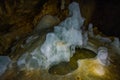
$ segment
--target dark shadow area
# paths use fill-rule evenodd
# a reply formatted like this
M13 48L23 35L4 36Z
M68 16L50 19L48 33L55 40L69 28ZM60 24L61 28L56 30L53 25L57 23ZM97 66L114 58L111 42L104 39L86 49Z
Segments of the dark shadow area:
M120 1L118 0L96 0L96 6L95 11L92 18L92 22L94 25L94 26L98 27L98 31L99 30L105 34L105 35L110 36L115 36L120 38L120 18L119 20L120 16Z

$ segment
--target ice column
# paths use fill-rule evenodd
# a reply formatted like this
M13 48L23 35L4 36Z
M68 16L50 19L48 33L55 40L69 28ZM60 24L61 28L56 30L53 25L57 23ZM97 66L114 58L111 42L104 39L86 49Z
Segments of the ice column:
M93 24L89 24L88 29L89 32L88 33L90 37L94 37L93 26Z
M97 58L100 62L102 65L108 65L109 64L108 55L108 51L106 47L102 47L98 48Z
M80 48L83 44L83 40L82 31L80 28L82 27L84 20L81 16L79 6L79 4L75 2L74 2L69 5L69 9L70 13L69 12L69 17L67 18L63 21L57 26L54 27L54 32L49 33L46 35L46 39L44 43L41 45L37 47L37 48L30 52L28 52L24 53L28 55L24 55L20 57L17 63L19 67L24 69L24 67L28 69L29 70L42 68L47 69L49 69L49 67L55 64L59 64L57 63L64 61L68 62L69 61L71 56L72 56L74 52L75 54L75 48L76 46L80 46Z
M55 26L54 31L53 33L48 33L46 37L46 39L42 46L41 47L41 51L43 55L47 58L47 64L46 64L48 68L51 64L55 64L58 63L62 61L69 61L70 57L72 56L75 51L75 47L78 46L82 46L83 44L82 30L80 28L82 27L84 20L81 16L79 6L79 4L75 2L74 2L70 4L69 7L69 17L67 18L57 26Z

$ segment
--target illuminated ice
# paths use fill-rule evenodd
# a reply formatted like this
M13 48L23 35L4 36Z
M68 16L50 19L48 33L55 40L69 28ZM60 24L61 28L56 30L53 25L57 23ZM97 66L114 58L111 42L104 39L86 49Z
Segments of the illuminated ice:
M54 32L49 33L46 35L46 39L44 43L31 52L28 52L29 55L27 57L23 56L20 57L23 57L19 59L18 62L18 66L20 66L24 64L24 65L27 69L31 69L30 70L35 68L36 69L37 67L47 69L51 66L55 64L59 64L57 63L64 61L68 62L72 56L75 52L75 47L77 46L82 47L83 45L83 39L81 27L82 27L84 20L81 16L79 6L79 4L75 2L74 2L69 5L69 9L70 13L69 12L69 17L62 22L57 26L54 27Z
M48 33L46 37L46 39L44 43L41 47L41 52L48 58L54 55L51 54L55 52L54 51L56 46L56 44L59 40L57 36L53 33Z
M119 38L115 37L113 43L112 41L112 45L113 45L118 48L120 48L120 43Z
M63 61L69 61L70 57L72 56L75 51L75 47L78 46L82 46L83 44L82 32L80 28L83 24L84 19L82 18L80 13L79 4L74 2L69 5L69 9L70 13L69 12L70 17L69 17L65 20L59 24L59 25L54 28L54 33L48 33L46 37L46 41L44 43L41 47L41 51L44 55L45 57L46 55L47 61L50 65L51 64L57 63Z
M98 48L97 58L100 62L102 65L108 65L109 64L108 55L108 49L105 47L102 47Z
M86 46L88 46L88 32L87 31L83 33L83 44L84 48Z
M85 19L81 16L80 11L79 4L75 2L74 2L70 4L69 7L69 16L71 17L66 18L65 21L62 22L58 25L61 26L67 29L73 28L77 30L80 30L81 26L82 27L84 20Z
M111 39L110 39L106 37L100 36L102 35L97 35L96 38L100 40L99 41L103 42L104 43L111 43L112 42Z
M6 70L9 66L9 65L11 62L10 58L7 56L0 56L0 75L2 75Z
M17 64L20 68L21 66L21 69L25 68L26 63L26 59L28 55L29 54L24 54L18 59Z
M93 24L89 24L88 29L88 33L90 37L94 37L93 26Z
M70 46L73 45L78 46L82 46L83 42L82 39L82 35L80 30L77 30L73 28L68 29L70 30L64 30L62 34L62 40L63 40L69 44Z
M28 39L26 40L26 44L27 44L34 40L38 38L38 36L32 36L28 37Z

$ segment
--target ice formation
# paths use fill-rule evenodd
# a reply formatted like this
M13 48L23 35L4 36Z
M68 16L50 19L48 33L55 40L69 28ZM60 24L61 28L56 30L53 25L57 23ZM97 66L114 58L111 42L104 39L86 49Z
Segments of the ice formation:
M88 46L88 32L87 31L83 33L83 44L84 48L86 46Z
M98 49L97 58L100 62L102 65L109 65L108 55L108 51L106 47L99 47Z
M93 24L89 24L88 29L88 33L90 37L94 37L93 26Z
M120 43L119 38L115 37L113 43L112 41L112 45L113 45L118 48L120 48Z
M102 35L98 35L96 36L95 36L98 40L104 43L111 43L112 42L111 39L110 39L106 37L100 36Z
M75 46L81 46L83 45L82 34L82 30L81 32L80 28L83 24L84 19L81 17L80 13L79 4L74 2L69 5L69 9L70 13L68 14L71 16L64 21L54 28L54 33L48 33L46 37L46 40L41 47L41 51L46 58L47 58L47 62L48 64L51 63L49 64L59 63L61 61L69 61L70 57L72 56L75 51ZM49 65L48 66L49 68Z
M64 61L68 62L75 52L75 47L77 46L90 49L92 50L97 53L96 59L98 60L101 65L107 65L109 64L108 55L108 51L106 47L100 47L97 52L96 51L97 49L93 47L96 45L94 45L88 41L88 34L90 37L94 37L93 29L93 25L91 24L89 25L89 29L88 31L84 31L80 28L83 26L84 19L85 18L81 17L79 6L79 4L75 2L74 2L69 5L69 17L67 18L58 25L54 27L54 32L49 33L46 35L46 39L44 43L32 51L31 52L27 52L24 54L19 58L17 63L20 68L25 69L31 70L36 69L49 69L52 65L57 64ZM100 41L108 43L112 41L108 38L99 36L95 36L95 38L96 38ZM31 40L31 37L27 40L28 44ZM41 24L40 22L39 26Z
M84 20L84 18L82 18L80 13L79 4L75 2L74 2L69 5L69 17L62 22L57 26L54 27L54 32L49 33L46 35L46 39L44 43L33 51L29 53L26 52L23 56L20 57L17 63L20 68L24 68L22 67L29 69L33 69L37 67L40 68L44 68L46 69L50 67L51 65L56 64L57 64L62 61L69 61L71 56L75 53L75 47L78 46L80 47L83 46L83 39L81 27L82 27ZM33 62L34 64L36 66L33 66Z
M76 61L78 62L78 68L76 72L81 73L78 71L80 71L87 73L88 73L87 71L91 72L92 71L99 75L103 75L105 70L104 69L103 67L107 65L109 65L108 54L108 49L105 47L99 47L97 51L96 46L97 45L93 43L89 41L88 40L88 35L91 37L96 38L100 41L104 43L111 43L111 40L108 38L100 36L94 36L93 29L93 25L91 24L90 23L88 31L82 31L81 28L83 26L84 18L82 18L80 13L79 4L75 2L74 2L69 5L69 9L70 13L69 12L69 17L67 18L57 26L54 27L54 32L49 33L46 35L46 39L44 43L33 50L27 51L18 59L17 64L18 65L20 69L25 69L29 70L38 69L49 69L52 65L57 64L63 61L64 61L68 62L75 52L75 47L77 46L81 47L86 48L93 51L98 54L97 55L96 58L80 60ZM8 56L0 56L0 75L3 74L9 65L11 61ZM43 23L41 23L44 22L44 20L40 22L39 27L36 28L39 33L39 31L40 29L47 28L51 26L52 19L55 19L51 16L47 16L48 20L46 18L45 20L47 22ZM34 42L37 37L38 39L38 36L31 36L26 40L26 44L28 45L32 45L31 42ZM115 38L112 44L117 47L120 47L120 43L118 38ZM88 69L87 67L88 70L87 70L85 69L87 65ZM92 62L95 65L91 65ZM83 68L83 71L82 70Z
M27 44L34 40L38 38L38 36L32 36L28 37L28 39L26 40L26 44Z
M2 75L6 70L11 62L10 58L7 56L0 56L0 75Z

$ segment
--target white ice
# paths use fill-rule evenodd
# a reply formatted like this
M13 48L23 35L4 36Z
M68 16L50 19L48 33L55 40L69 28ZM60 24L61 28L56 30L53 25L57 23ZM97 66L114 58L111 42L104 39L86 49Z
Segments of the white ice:
M120 43L119 38L115 37L113 43L112 41L112 45L113 45L118 48L120 48Z
M104 43L111 43L112 42L111 39L110 39L106 37L100 36L102 35L99 35L95 36L97 39L100 39L98 40Z
M71 17L69 17L62 22L57 26L54 29L54 33L48 33L46 37L46 39L44 43L41 47L41 52L42 52L45 57L46 55L47 61L48 63L46 64L51 64L58 63L62 61L69 61L70 57L72 56L75 51L75 47L77 46L81 46L83 45L83 41L82 32L80 28L81 27L82 27L84 19L82 18L80 13L79 4L75 2L74 2L70 4L69 7L69 12L70 10L69 16ZM48 66L49 68L49 65Z
M30 70L35 68L36 70L36 67L47 69L51 66L55 64L57 64L62 61L67 61L67 63L75 52L75 47L77 46L82 47L83 45L83 37L81 28L83 24L84 20L84 18L82 18L80 13L79 4L75 2L74 2L69 5L69 9L70 13L69 12L69 17L67 18L57 26L54 27L54 32L49 33L46 35L46 39L44 43L43 42L42 46L37 47L36 49L31 52L30 52L28 56L23 56L25 55L21 56L21 57L18 61L18 66L19 66L23 65L25 68L30 69ZM36 62L35 63L35 64L32 63Z
M108 54L108 49L105 47L99 47L98 49L97 58L100 62L102 65L109 65Z
M9 66L11 62L10 58L7 56L0 56L0 75L2 75L6 70Z
M88 33L90 37L94 37L93 26L93 24L89 24L88 29Z

